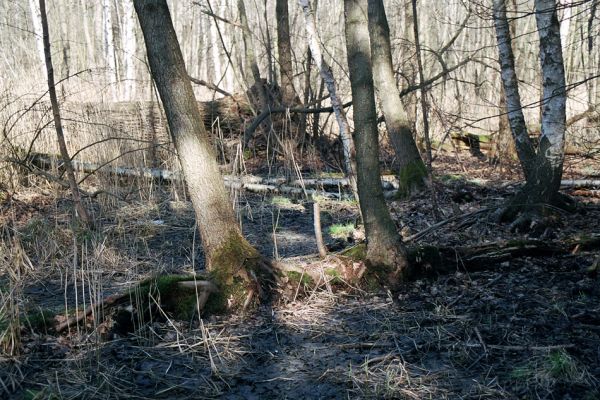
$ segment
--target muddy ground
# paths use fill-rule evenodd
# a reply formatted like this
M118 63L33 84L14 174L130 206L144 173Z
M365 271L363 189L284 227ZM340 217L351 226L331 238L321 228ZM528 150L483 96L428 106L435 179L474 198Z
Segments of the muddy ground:
M348 399L371 398L432 399L600 399L600 288L597 275L598 253L578 251L559 257L524 257L495 265L482 272L466 273L457 259L455 274L408 283L397 293L367 293L357 288L327 286L303 293L300 287L292 300L268 305L246 316L208 316L200 320L178 321L166 318L145 324L131 334L103 333L101 320L59 335L34 328L25 316L44 308L58 312L122 291L156 271L183 273L203 270L202 254L190 204L166 187L127 202L95 201L93 207L100 226L95 234L77 231L69 220L70 203L36 187L24 190L2 206L3 224L20 238L5 245L2 278L3 286L19 308L19 336L13 355L0 355L0 397L20 399L214 398L233 399ZM421 237L417 242L450 246L526 238L493 221L490 212L471 214L484 208L492 211L514 191L515 170L495 171L479 159L463 153L460 160L450 155L436 162L439 209L444 219L459 215L464 216ZM335 250L352 245L361 232L330 236L328 227L355 223L358 211L352 202L323 202L322 209L323 228L332 256L320 262L316 256L311 202L305 200L241 193L236 198L240 221L249 240L267 255L297 264L336 262ZM405 238L436 223L430 193L424 192L406 200L390 201L390 208ZM578 197L583 207L575 214L563 215L557 225L543 233L544 238L555 239L599 233L600 208L595 197ZM571 177L590 177L590 170L599 166L569 161L566 174Z

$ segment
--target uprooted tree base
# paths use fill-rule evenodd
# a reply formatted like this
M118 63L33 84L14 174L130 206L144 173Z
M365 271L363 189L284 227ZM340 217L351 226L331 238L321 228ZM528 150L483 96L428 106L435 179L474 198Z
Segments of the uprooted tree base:
M190 322L198 314L210 314L251 309L259 303L259 299L268 299L266 290L273 291L277 284L280 300L286 301L293 300L320 287L359 288L369 291L377 291L384 287L391 288L388 281L389 271L384 268L369 267L365 265L366 245L360 244L344 251L341 255L333 256L307 267L302 267L285 264L272 263L262 258L251 246L231 247L223 251L222 260L240 255L239 250L250 256L244 265L229 264L234 270L232 275L225 275L225 269L205 276L173 275L158 276L143 281L125 293L112 296L54 325L55 332L61 332L92 317L97 318L112 315L111 330L117 333L127 333L146 322L167 317ZM522 257L541 257L567 255L600 249L600 233L557 241L545 241L532 239L495 242L483 245L459 247L429 246L414 246L408 248L409 265L403 277L405 282L425 278L432 278L457 271L472 272L495 268L502 263Z

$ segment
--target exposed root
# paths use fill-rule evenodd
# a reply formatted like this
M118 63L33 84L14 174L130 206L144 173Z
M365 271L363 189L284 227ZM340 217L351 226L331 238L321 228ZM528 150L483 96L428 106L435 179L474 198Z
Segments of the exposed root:
M543 236L548 229L557 224L560 218L560 214L576 212L577 204L574 199L567 195L559 192L555 193L547 199L548 196L538 195L532 190L526 186L494 213L494 218L499 222L510 222L510 232L529 232L536 236Z

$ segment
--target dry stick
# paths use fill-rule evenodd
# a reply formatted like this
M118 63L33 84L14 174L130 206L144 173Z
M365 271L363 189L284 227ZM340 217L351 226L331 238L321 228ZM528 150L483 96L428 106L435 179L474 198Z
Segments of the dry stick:
M75 207L82 221L89 227L93 227L93 222L82 203L81 198L66 144L62 127L60 112L55 88L54 75L50 47L49 32L46 11L45 0L39 0L41 18L43 33L43 39L49 92L53 114L60 151L65 167L69 184L72 194Z
M313 202L314 224L314 228L316 241L319 254L321 258L326 258L327 252L323 242L320 217L320 207L318 201Z

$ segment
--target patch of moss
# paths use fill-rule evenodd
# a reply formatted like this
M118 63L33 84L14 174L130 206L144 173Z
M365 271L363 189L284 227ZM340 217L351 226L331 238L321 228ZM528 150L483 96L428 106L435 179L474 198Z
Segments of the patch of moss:
M288 206L292 204L292 200L290 198L281 196L274 196L271 200L271 204L277 206L281 207L284 206Z
M336 224L332 225L327 229L331 237L336 238L345 239L352 234L355 229L354 223L348 223L344 224Z
M183 288L178 285L179 282L186 281L192 281L195 277L188 275L163 275L151 278L139 284L132 292L132 298L137 299L139 307L148 307L150 296L159 301L164 310L176 319L183 320L189 320L197 313L197 294L195 288ZM195 280L202 280L202 277L196 277Z
M330 277L330 281L328 281L332 284L340 284L344 283L342 277L342 276L338 269L334 268L325 268L324 272L326 276Z
M427 175L427 169L422 160L415 160L400 168L398 173L399 185L398 195L404 197L409 195L418 188L424 186L424 179Z
M313 281L311 277L307 274L303 274L295 271L288 271L287 274L289 281L293 286L298 286L296 285L301 284L304 286L308 286L313 285Z
M365 243L362 243L344 250L341 254L344 256L348 257L356 261L365 261L367 257L367 248Z
M210 278L218 286L220 293L214 294L209 297L206 309L215 312L233 311L243 306L249 293L252 288L253 276L260 280L263 273L258 264L263 260L259 252L253 247L237 232L232 232L228 239L224 241L220 248L212 252L209 258Z

